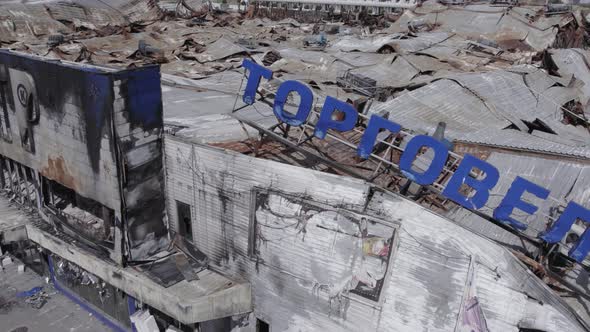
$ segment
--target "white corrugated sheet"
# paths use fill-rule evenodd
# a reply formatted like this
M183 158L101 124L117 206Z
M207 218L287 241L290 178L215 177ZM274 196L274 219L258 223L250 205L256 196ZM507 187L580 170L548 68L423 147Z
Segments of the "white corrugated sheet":
M559 142L559 136L552 134L548 134L544 135L545 138L529 134L513 129L500 130L493 128L488 128L478 131L466 134L455 139L460 142L474 143L480 145L514 149L514 150L521 151L535 152L554 155L558 155L586 159L590 159L590 148L569 145Z

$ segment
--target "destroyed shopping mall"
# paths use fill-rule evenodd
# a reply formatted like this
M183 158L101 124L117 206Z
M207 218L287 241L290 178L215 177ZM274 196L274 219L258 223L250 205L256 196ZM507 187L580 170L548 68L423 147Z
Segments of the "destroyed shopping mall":
M339 331L572 332L590 330L590 1L493 0L475 2L466 0L70 0L0 0L0 331L37 331L32 321L16 321L20 309L51 317L50 297L61 294L97 319L93 331L179 331L222 332ZM29 290L13 284L30 269L46 281ZM82 331L56 316L48 331Z

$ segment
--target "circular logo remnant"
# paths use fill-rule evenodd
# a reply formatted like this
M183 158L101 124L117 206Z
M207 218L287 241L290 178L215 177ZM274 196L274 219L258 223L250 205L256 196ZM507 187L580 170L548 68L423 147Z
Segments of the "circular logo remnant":
M21 84L20 83L17 87L17 94L19 101L24 108L25 106L26 108L27 104L28 93L25 87Z

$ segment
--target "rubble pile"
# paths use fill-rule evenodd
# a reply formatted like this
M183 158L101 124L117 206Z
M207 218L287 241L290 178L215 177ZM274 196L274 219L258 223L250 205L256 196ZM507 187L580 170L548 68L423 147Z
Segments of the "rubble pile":
M17 298L24 299L24 302L33 308L37 309L41 309L47 302L50 297L50 295L48 292L44 291L44 287L38 286L40 287L35 287L27 291L20 292L16 294Z

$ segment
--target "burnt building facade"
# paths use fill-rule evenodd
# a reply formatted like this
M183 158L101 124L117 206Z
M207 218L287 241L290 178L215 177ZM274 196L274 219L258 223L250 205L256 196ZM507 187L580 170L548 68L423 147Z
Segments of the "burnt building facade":
M55 224L64 227L109 251L110 257L116 261L143 259L151 249L142 247L148 238L157 250L158 240L165 236L163 184L161 145L162 112L158 67L116 72L89 66L74 66L59 62L43 61L2 51L0 55L0 90L2 111L0 150L3 158L2 167L6 183L14 184L13 177L24 185L23 198L38 208ZM29 189L38 188L39 196Z
M3 50L0 54L0 156L0 183L7 194L2 200L10 200L26 214L9 226L2 220L0 244L16 248L14 252L34 252L35 258L25 253L21 259L40 262L38 272L48 275L56 287L91 312L101 316L108 327L117 331L131 330L133 322L138 330L150 326L164 329L169 325L191 331L197 328L208 329L204 322L231 321L232 316L250 311L250 292L248 283L234 282L208 269L206 256L199 256L199 252L171 238L168 232L164 198L163 121L159 66L147 66L126 71L44 59ZM6 204L3 209L13 210Z

